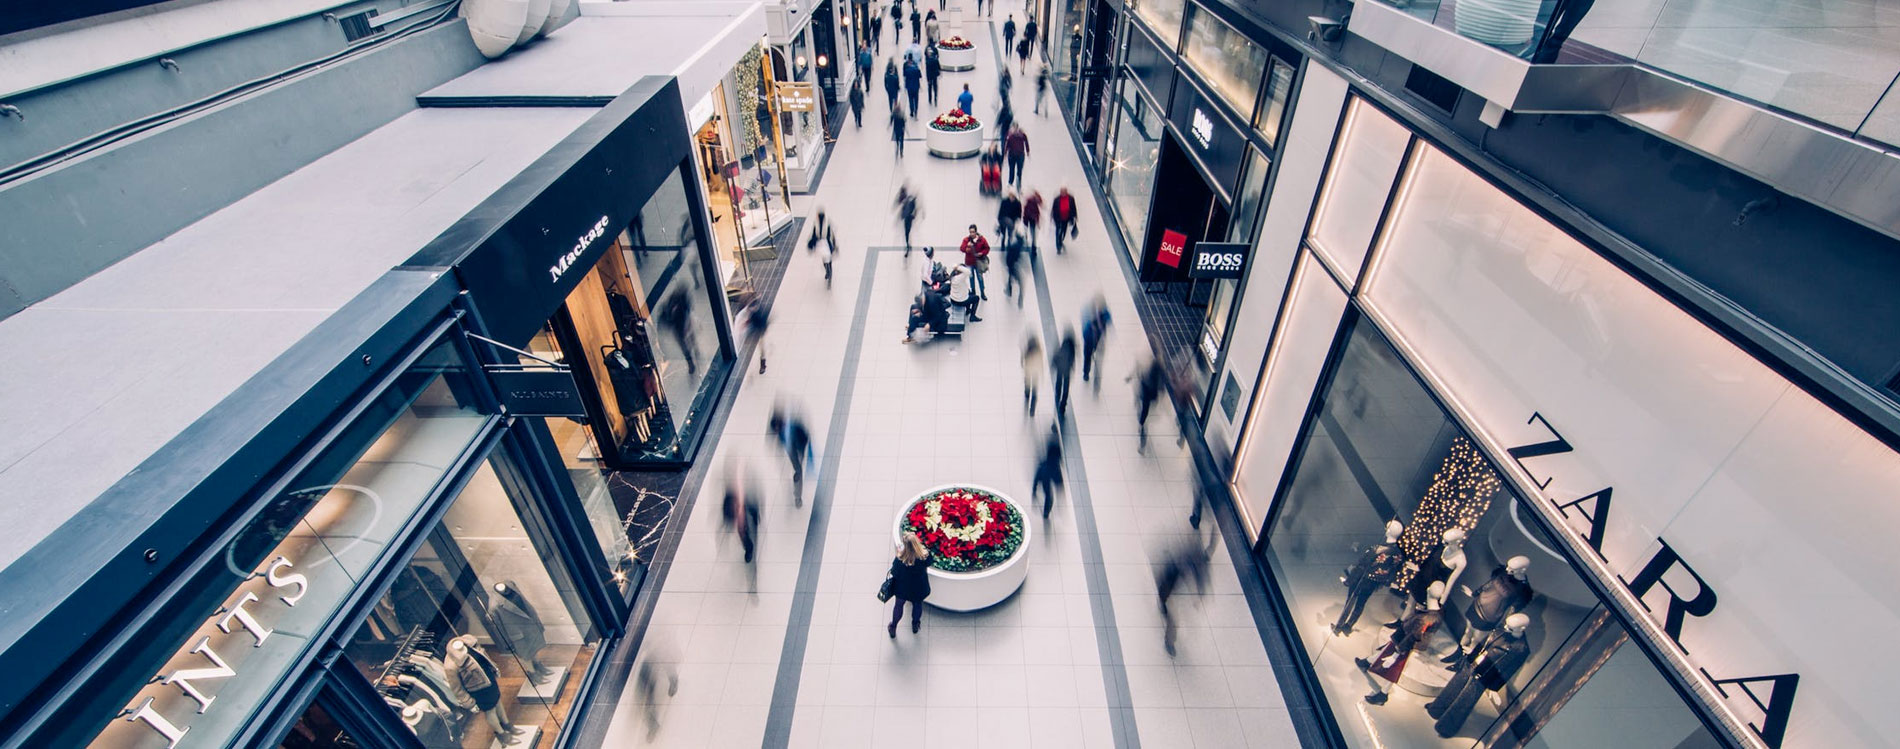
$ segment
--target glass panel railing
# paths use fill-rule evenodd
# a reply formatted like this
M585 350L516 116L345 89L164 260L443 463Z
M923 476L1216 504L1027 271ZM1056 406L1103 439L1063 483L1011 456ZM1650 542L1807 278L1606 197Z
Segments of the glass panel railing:
M1385 0L1389 5L1465 37L1540 64L1640 64L1851 135L1890 144L1900 144L1900 103L1884 103L1900 74L1900 14L1884 4L1853 0L1815 0L1798 4L1776 0Z

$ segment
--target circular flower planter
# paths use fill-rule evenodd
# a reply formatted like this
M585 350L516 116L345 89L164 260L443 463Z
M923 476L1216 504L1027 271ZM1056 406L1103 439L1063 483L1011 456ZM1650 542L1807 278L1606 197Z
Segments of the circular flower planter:
M981 124L972 129L957 131L940 129L933 124L927 124L925 142L930 153L939 157L953 159L967 158L978 154L982 148L984 128Z
M944 71L969 71L975 68L977 60L976 50L973 45L966 47L946 47L940 42L938 46L940 65Z
M935 533L919 533L929 548L934 540L964 548L987 549L981 553L952 556L932 548L932 565L927 572L932 588L926 603L941 609L964 612L982 609L1003 601L1021 587L1027 576L1027 557L1032 533L1028 513L1010 498L990 488L967 484L939 486L921 493L898 512L893 531L894 545L908 527L916 526L929 532L929 522L913 522L913 510L933 500L964 505L987 504L991 506L976 512L958 513L940 505ZM998 502L1013 511L1013 519L992 511ZM996 535L1007 532L1010 526L1019 529L1019 539ZM972 557L1005 555L1001 560L972 561ZM969 568L960 572L942 569L939 565ZM930 517L928 511L915 513Z

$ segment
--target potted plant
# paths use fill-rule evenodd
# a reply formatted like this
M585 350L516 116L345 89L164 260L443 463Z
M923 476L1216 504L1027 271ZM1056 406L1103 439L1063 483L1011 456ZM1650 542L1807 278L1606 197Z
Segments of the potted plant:
M967 158L980 152L983 140L984 126L977 118L954 107L949 111L938 116L926 125L926 145L931 154L944 158Z
M931 554L930 578L932 591L927 603L951 611L972 611L999 603L1022 586L1028 571L1026 559L1031 531L1027 515L1013 500L991 489L970 485L953 485L933 488L918 495L899 512L893 533L894 542L907 531L916 533Z
M944 71L964 71L973 70L976 64L977 56L972 42L960 36L951 36L940 40L937 44L939 52L939 61Z

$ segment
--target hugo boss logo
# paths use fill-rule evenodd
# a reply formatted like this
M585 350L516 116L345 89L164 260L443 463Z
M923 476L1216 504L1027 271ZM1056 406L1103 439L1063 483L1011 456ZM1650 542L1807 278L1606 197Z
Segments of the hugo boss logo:
M1244 253L1234 252L1203 252L1196 257L1196 270L1239 270L1243 264L1245 259Z
M609 223L609 218L603 214L590 229L579 237L572 248L549 267L550 277L551 282L558 282L577 259L596 241L606 234Z

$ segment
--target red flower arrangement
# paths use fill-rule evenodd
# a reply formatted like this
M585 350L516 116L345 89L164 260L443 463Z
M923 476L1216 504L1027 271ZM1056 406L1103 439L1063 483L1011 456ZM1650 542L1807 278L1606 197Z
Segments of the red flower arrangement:
M973 48L973 43L966 39L960 36L952 36L941 40L938 43L939 48L960 50Z
M999 565L1011 558L1020 546L1024 535L1024 519L1015 506L985 491L968 488L952 488L928 495L914 502L904 515L904 529L916 533L931 554L932 567L947 572L973 572Z
M958 107L935 118L930 124L935 129L951 132L962 132L977 129L981 123L973 116L964 112Z

